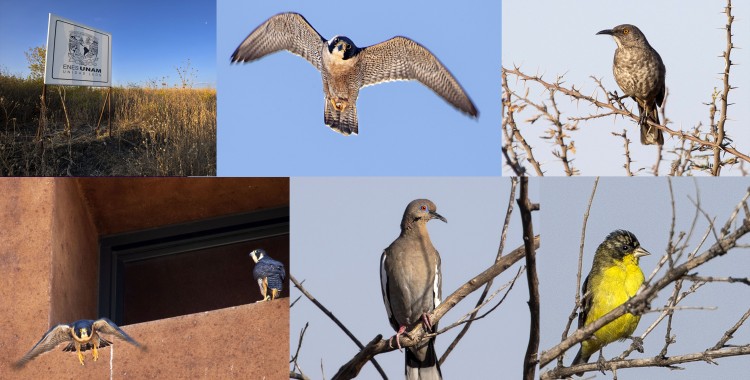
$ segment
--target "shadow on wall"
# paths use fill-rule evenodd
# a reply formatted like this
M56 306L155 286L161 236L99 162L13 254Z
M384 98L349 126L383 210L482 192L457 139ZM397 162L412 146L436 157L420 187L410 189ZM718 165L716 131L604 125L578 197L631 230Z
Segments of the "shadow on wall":
M113 348L101 349L99 362L90 361L89 351L85 367L80 366L74 353L61 353L63 345L33 360L20 371L11 371L10 365L30 349L52 325L78 320L112 316L102 314L100 287L106 278L102 274L100 248L103 237L122 236L135 231L148 234L170 227L177 230L234 215L252 215L266 209L287 209L287 230L273 236L278 250L274 257L288 264L288 225L289 183L287 178L5 178L0 180L0 240L4 242L0 250L0 313L7 326L0 334L0 342L7 342L11 348L0 363L1 377L50 377L91 375L92 369L103 377L109 369L110 350L119 350L112 371L151 377L159 375L193 377L197 374L255 375L278 378L288 374L288 298L273 302L245 305L261 298L252 276L252 261L247 255L258 235L241 237L243 230L233 231L240 236L233 244L200 247L201 234L195 231L185 234L195 238L185 247L170 240L150 239L149 249L138 251L119 270L127 275L120 283L123 302L110 296L127 316L130 307L137 311L132 320L120 325L129 335L150 347L146 354L116 339ZM282 349L277 358L251 353L254 346L250 336ZM127 326L134 321L144 321L207 310L213 311ZM169 306L166 312L148 313L160 304ZM249 357L263 357L267 360L251 364L245 363ZM201 283L220 283L217 287L203 289Z

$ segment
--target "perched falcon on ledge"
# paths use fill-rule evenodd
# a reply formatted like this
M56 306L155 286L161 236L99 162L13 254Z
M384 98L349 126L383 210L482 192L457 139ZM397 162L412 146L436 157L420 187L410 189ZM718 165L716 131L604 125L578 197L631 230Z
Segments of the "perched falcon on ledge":
M259 286L264 301L276 299L283 288L283 284L285 277L285 270L283 264L267 255L266 251L262 249L256 249L249 254L255 263L253 271L253 276Z

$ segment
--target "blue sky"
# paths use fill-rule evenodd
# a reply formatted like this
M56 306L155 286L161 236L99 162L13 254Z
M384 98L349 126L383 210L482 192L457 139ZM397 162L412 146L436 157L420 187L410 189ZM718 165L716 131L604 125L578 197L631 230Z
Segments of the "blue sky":
M627 7L620 1L578 2L564 2L552 0L535 0L534 12L529 12L529 2L503 0L503 64L507 69L519 64L522 71L531 75L541 75L550 82L563 73L566 87L573 85L584 94L598 94L600 99L605 99L590 76L600 77L607 90L622 92L615 83L611 68L616 44L611 36L595 35L598 31L626 23L637 25L661 56L667 69L666 78L668 94L666 110L671 129L689 130L699 123L709 124L708 102L715 87L722 88L721 73L725 67L721 53L726 47L725 30L726 16L722 13L727 1L695 1L673 0L657 1L635 0L627 2ZM636 121L610 117L579 123L580 130L569 133L575 141L574 165L585 175L625 175L623 140L611 134L626 129L631 140L630 149L633 169L646 168L642 175L648 175L657 157L657 149L652 146L641 146ZM750 73L750 24L750 2L733 1L735 51L731 55L733 63L731 85L738 87L730 92L729 120L724 128L742 153L750 153L750 110L748 106ZM534 149L536 159L542 163L547 175L564 175L562 165L551 153L551 141L538 138L551 125L543 119L531 124L524 121L532 116L532 112L524 112L515 117L522 132ZM584 102L573 102L567 97L558 95L557 103L564 117L586 116L597 111ZM664 175L675 156L667 153L667 148L674 147L679 139L665 136L665 149L660 174ZM534 84L528 97L535 100L548 99L548 94ZM523 83L510 76L509 80L512 86L523 94ZM724 169L721 175L739 175L741 171ZM628 107L634 107L634 101L627 99L623 103Z
M114 85L143 84L150 79L160 80L166 75L168 83L173 84L179 81L175 66L184 67L189 59L191 67L197 69L196 87L216 86L216 3L212 0L177 2L145 1L101 1L83 6L79 3L52 1L7 1L3 0L0 16L0 35L5 36L0 43L0 64L11 73L26 76L29 72L24 54L29 48L46 44L48 13L53 13L112 34L112 68Z
M226 176L265 175L500 175L500 5L498 1L467 4L456 2L365 2L349 3L341 10L331 10L338 2L327 1L247 2L219 0L218 5L218 174ZM479 120L474 120L457 111L430 90L417 82L386 83L362 89L358 98L359 136L341 136L323 124L324 98L320 73L305 60L287 52L280 52L251 63L230 65L230 55L250 32L271 16L284 11L299 11L326 39L345 34L359 47L369 46L399 35L414 39L429 49L456 77L479 109Z

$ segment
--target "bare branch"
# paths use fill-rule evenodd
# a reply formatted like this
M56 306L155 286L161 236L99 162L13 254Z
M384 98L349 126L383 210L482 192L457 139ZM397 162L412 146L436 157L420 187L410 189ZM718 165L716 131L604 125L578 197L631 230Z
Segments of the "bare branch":
M703 352L667 357L658 357L611 361L607 362L607 369L613 370L625 368L648 367L664 367L672 369L681 369L674 366L677 364L699 361L705 361L709 363L713 363L712 359L750 354L750 344L743 346L733 347L714 350L708 350ZM550 371L543 373L540 377L541 380L569 377L579 372L592 371L598 370L598 363L588 363L570 367L566 367L556 368Z
M643 313L648 307L649 302L654 298L659 291L683 276L695 268L719 256L723 255L735 246L737 239L750 232L750 220L746 219L734 232L719 240L706 251L701 254L691 258L681 265L674 267L652 285L648 286L644 285L636 295L626 302L592 323L576 331L559 344L547 351L543 352L540 357L540 367L544 366L574 345L584 340L590 336L597 330L608 323L616 319L627 312L636 315ZM586 369L581 366L575 366L577 373Z
M606 113L602 114L592 115L587 118L571 118L571 120L582 120L596 117L618 115L636 121L640 118L623 106L619 99L614 97L608 97L607 102L604 102L592 96L585 95L572 86L569 88L562 86L559 82L551 83L545 81L539 76L528 75L522 72L517 67L512 69L503 68L503 75L511 74L525 82L532 82L537 83L545 88L548 92L560 93L577 100L583 100L591 104L599 110L605 110ZM666 133L677 137L681 140L690 142L697 145L696 147L691 147L690 151L701 149L717 149L723 153L728 153L732 155L738 160L750 162L750 157L746 154L740 152L735 148L726 143L720 143L701 138L699 134L695 132L687 132L679 130L672 130L666 125L659 125L649 121L652 126L661 130ZM507 91L538 110L542 111L546 111L545 107L535 103L526 97L513 92L508 89ZM533 122L538 118L538 116L529 120ZM523 106L519 106L518 109L523 109ZM687 165L687 162L683 162L682 165ZM544 112L540 114L545 116Z
M733 336L733 335L739 328L750 316L750 309L748 309L738 322L725 332L720 340L716 343L717 344L710 349L713 350L717 350L725 346L726 342L730 340Z
M297 281L295 277L290 273L289 275L290 279L297 288L327 316L361 349L365 348L361 343L335 315L326 308L311 294L303 287L301 283ZM384 379L387 379L386 374L374 358L373 357L372 363Z
M463 338L472 324L480 307L485 299L495 279L490 279L485 286L485 287L476 304L475 310L471 315L465 325L440 358L438 363L442 365L461 339ZM511 187L506 214L501 233L499 246L495 262L497 262L502 256L503 251L511 216L513 211L514 201L518 181L518 177L513 177L511 180Z
M295 354L289 362L293 364L293 368L299 371L299 372L290 371L290 378L295 379L306 380L310 380L303 372L298 363L298 357L302 344L305 333L309 325L309 322L306 322L305 327L301 330L297 348Z
M498 308L503 302L512 289L520 275L525 271L525 267L521 266L513 279L498 289L485 300L482 304L478 305L473 309L458 320L450 325L442 328L435 333L429 335L440 335L460 325L469 323L484 318ZM475 314L480 310L486 305L503 289L506 289L505 293L498 303L481 315L475 318Z
M724 144L725 136L725 123L727 119L728 97L731 87L729 83L729 77L732 64L730 57L732 49L734 48L732 41L732 26L734 18L731 13L732 7L731 0L727 0L727 4L725 11L727 18L727 22L725 26L726 34L726 49L723 53L725 64L723 75L723 88L720 99L721 109L720 117L716 127L715 142L720 146ZM713 148L714 157L713 166L711 174L715 176L719 176L723 165L720 154L722 150L718 147Z
M631 141L627 137L627 130L624 128L622 133L611 132L615 136L623 137L624 142L624 146L625 154L624 152L625 159L625 163L623 166L625 169L627 175L632 177L633 175L630 168L632 161L630 156L629 145ZM658 165L657 168L658 171Z
M717 282L738 283L742 283L750 286L750 278L725 277L701 276L694 274L690 274L683 277L686 280L697 282Z
M526 159L532 166L538 176L543 176L540 164L535 160L532 149L521 134L515 122L514 116L515 112L518 108L512 101L512 93L509 88L507 82L507 76L504 67L502 70L502 85L503 89L502 114L504 115L502 123L502 127L504 135L504 143L502 150L506 158L505 163L512 168L517 176L524 175L526 169L521 165L520 160L514 148L514 142L520 144L526 153Z
M583 261L585 239L586 233L587 223L594 198L598 185L599 177L596 177L594 183L587 207L583 217L581 236L578 263L576 287L574 294L575 294L575 304L570 314L565 328L562 334L561 341L564 341L568 334L570 328L577 315L577 311L581 306L580 292L581 286L582 269ZM563 366L562 359L562 354L558 359L558 366Z
M539 286L536 268L536 253L533 242L534 238L532 218L531 212L539 209L539 205L531 203L528 197L528 177L521 177L520 195L518 201L522 221L526 263L526 269L529 292L530 328L529 340L524 360L524 379L529 380L534 380L540 336L540 313Z
M525 256L525 247L519 247L500 259L488 269L476 276L460 287L448 297L428 316L434 325L450 310L468 295L486 283L491 279L496 277ZM365 363L379 354L396 350L396 347L390 346L388 340L384 340L382 335L378 335L348 362L342 366L333 378L334 380L351 379L357 376ZM409 332L400 336L399 341L401 347L411 347L434 335L425 333L421 321L410 328ZM534 247L538 248L540 240L538 234L534 239Z

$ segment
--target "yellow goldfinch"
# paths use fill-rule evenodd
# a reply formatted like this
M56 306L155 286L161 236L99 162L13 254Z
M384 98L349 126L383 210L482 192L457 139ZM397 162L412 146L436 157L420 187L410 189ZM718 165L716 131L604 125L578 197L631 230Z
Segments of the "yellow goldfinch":
M583 285L582 289L583 301L582 310L579 314L579 329L590 324L633 297L644 281L644 275L639 266L639 258L651 254L641 247L636 237L630 232L623 230L616 230L608 235L597 249L594 258L592 268ZM631 336L639 322L640 316L627 313L600 328L589 339L582 342L581 347L571 365L586 363L592 354L598 351L604 346L616 340L621 340Z

